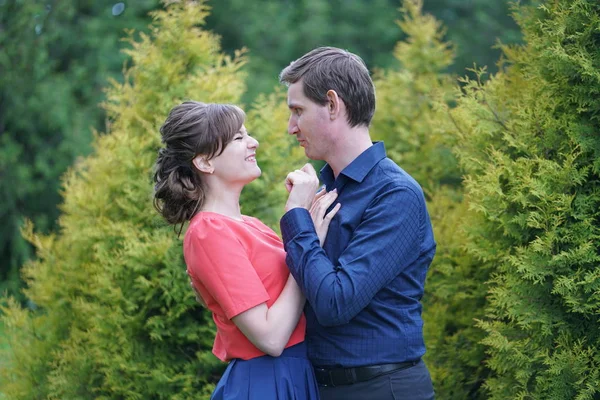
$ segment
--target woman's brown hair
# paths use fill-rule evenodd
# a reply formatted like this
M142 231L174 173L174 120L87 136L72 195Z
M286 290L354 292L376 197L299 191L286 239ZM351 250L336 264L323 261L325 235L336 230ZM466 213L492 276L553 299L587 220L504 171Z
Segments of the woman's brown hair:
M181 224L180 232L185 222L190 220L202 207L206 194L206 188L199 172L191 162L199 153L210 159L221 154L226 146L240 130L245 119L245 114L239 107L227 104L209 104L193 101L186 101L171 110L166 120L160 129L161 139L164 147L159 150L155 166L154 180L155 184L154 205L158 211L170 224L177 225Z

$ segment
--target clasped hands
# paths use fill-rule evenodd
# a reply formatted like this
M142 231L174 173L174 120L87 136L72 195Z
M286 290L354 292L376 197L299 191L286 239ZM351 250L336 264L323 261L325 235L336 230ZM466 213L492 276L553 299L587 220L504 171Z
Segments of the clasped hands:
M288 174L285 181L286 188L289 194L285 207L286 212L294 208L304 208L309 210L321 247L323 245L331 221L341 207L340 202L327 214L327 210L336 199L337 195L336 189L326 193L325 187L315 194L319 186L319 181L315 170L311 164L307 163L300 170L296 170Z

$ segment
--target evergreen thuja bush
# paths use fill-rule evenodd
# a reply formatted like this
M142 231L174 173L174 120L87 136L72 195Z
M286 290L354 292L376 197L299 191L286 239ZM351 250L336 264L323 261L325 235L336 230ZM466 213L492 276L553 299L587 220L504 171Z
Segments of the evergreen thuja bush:
M437 399L485 399L482 384L489 372L483 361L485 357L484 347L481 343L485 331L475 326L475 320L484 316L489 268L483 263L465 252L466 233L461 228L462 222L468 215L468 203L462 198L461 171L452 150L456 140L448 110L457 95L456 79L445 72L453 62L454 48L444 40L444 29L440 22L422 12L422 1L405 0L402 9L402 19L397 23L408 38L396 45L394 54L401 68L375 71L375 80L377 99L377 110L371 129L374 138L385 141L388 155L416 179L422 185L425 192L437 244L437 252L428 273L423 301L424 332L426 347L425 360L430 370Z
M49 236L37 235L30 224L25 231L26 237L36 246L38 259L25 266L26 295L36 306L34 310L23 309L14 300L6 300L2 317L9 345L0 368L1 391L10 399L174 399L207 398L224 366L210 354L214 332L210 315L197 304L188 282L182 257L181 241L152 207L152 169L160 143L159 127L171 107L187 98L209 102L238 102L244 90L243 53L229 58L220 52L218 37L202 29L208 11L204 2L169 2L168 8L154 13L150 33L128 37L131 66L126 69L124 83L114 82L107 92L108 133L95 136L93 154L79 161L64 178L62 212L57 233Z
M464 221L469 225L469 238L466 245L471 254L494 265L486 316L479 321L479 326L487 332L484 341L489 357L488 364L493 372L485 384L491 399L600 399L600 268L600 117L600 50L598 33L600 29L600 5L596 2L580 0L547 1L538 7L520 7L515 10L515 16L524 33L524 46L503 46L505 61L503 71L482 84L480 70L475 79L466 79L463 95L450 113L456 125L460 145L455 149L466 174L466 194L477 216Z
M371 130L375 140L385 140L388 155L398 163L422 185L428 196L441 185L460 187L460 172L455 158L448 143L451 138L440 123L440 119L448 118L436 108L437 102L450 102L455 94L455 79L444 71L452 64L454 53L451 44L443 41L444 31L442 24L432 16L422 12L423 0L405 0L400 10L402 19L398 21L399 28L408 36L405 40L397 43L393 53L396 60L400 65L400 69L390 69L376 70L374 76L377 100L377 111L373 119Z

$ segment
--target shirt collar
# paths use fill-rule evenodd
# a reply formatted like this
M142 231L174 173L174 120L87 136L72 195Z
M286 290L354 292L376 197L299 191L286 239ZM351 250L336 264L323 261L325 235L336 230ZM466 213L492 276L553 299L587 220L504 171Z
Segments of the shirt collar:
M371 169L381 160L387 156L383 142L379 141L380 142L373 142L373 146L370 147L363 152L341 171L340 175L343 175L357 182L362 182ZM334 181L334 177L332 168L327 163L320 171L321 178L328 188Z

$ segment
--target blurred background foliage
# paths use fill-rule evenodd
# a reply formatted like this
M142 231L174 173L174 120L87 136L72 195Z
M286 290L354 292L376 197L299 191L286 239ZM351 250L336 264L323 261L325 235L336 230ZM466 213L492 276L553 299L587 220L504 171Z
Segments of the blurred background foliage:
M32 220L39 232L50 232L56 228L60 198L60 177L76 159L89 153L94 131L106 131L106 113L98 104L105 99L103 89L111 78L120 80L127 57L120 50L126 46L120 41L126 28L144 32L150 22L149 11L159 9L158 0L141 0L121 2L58 0L0 0L0 230L0 289L25 300L19 291L23 283L19 276L20 266L33 255L32 248L22 237L20 230L26 218ZM400 64L393 52L396 43L407 36L396 24L400 2L396 0L330 0L270 1L222 0L208 2L211 12L204 26L219 35L223 52L230 55L244 47L248 49L247 89L242 96L242 103L250 104L258 95L271 93L277 85L277 75L289 62L317 45L341 46L362 56L371 69L398 68ZM432 14L445 25L445 38L454 44L455 61L445 66L446 72L462 75L475 62L493 71L500 52L494 46L496 42L515 43L520 40L520 31L509 14L510 4L505 0L433 0L424 2L424 11Z
M424 188L438 246L423 301L428 363L439 399L597 399L600 394L600 330L597 324L600 294L599 250L600 168L598 122L600 4L591 0L556 0L515 7L516 25L508 15L509 7L504 1L317 1L227 1L208 3L170 1L166 10L154 1L109 3L0 0L0 140L2 289L12 296L1 299L0 355L0 391L16 399L63 398L207 398L223 367L209 352L214 328L207 313L195 303L184 272L180 241L152 209L150 177L159 142L158 127L171 106L185 98L245 104L248 128L261 142L263 176L243 191L243 212L258 217L276 229L286 192L280 183L289 167L306 161L302 151L286 133L285 89L277 85L277 72L315 45L336 45L360 54L371 68L377 91L378 110L372 124L373 139L385 140L389 155L418 180ZM473 63L485 66L458 80Z
M207 27L222 36L223 50L227 52L246 46L249 50L252 61L248 68L251 78L248 82L248 90L244 99L250 100L260 93L270 91L277 82L277 76L281 69L295 59L315 47L328 45L345 48L360 55L370 68L395 67L399 65L392 52L397 42L406 38L406 33L399 30L396 24L400 2L396 0L277 0L225 0L211 3L213 10L207 21ZM425 0L423 6L424 12L431 14L443 23L447 31L446 39L456 45L456 58L454 63L448 66L448 72L463 74L466 67L472 67L474 63L489 66L492 72L501 52L495 46L498 40L507 43L518 43L521 37L518 27L510 15L510 4L508 0Z
M21 265L32 256L32 249L19 234L25 219L31 219L41 232L49 232L56 228L60 198L60 177L77 157L89 154L94 130L105 130L105 113L98 104L106 98L103 91L111 77L119 78L127 56L120 51L125 29L145 30L149 22L148 12L159 5L156 1L132 1L126 9L97 1L31 1L1 0L0 5L0 272L0 290L23 298L17 290L22 286L18 271Z

